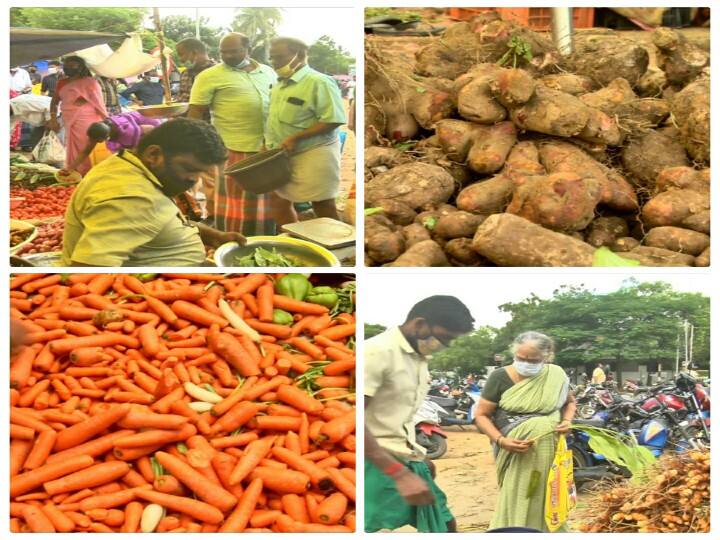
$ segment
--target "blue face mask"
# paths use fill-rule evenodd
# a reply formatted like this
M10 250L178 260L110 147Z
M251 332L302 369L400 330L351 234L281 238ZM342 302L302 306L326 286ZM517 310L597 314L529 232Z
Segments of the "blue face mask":
M533 377L539 374L542 370L544 366L544 362L534 363L521 360L514 357L513 366L520 375L524 377Z

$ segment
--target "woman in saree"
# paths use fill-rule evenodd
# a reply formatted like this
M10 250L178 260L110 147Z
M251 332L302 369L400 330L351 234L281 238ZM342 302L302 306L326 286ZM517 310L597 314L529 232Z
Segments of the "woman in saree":
M545 522L545 488L555 453L558 437L548 432L566 433L569 429L576 410L575 398L569 388L569 380L563 369L551 363L554 356L554 345L552 339L542 333L526 332L516 337L512 346L514 358L513 364L492 372L485 385L475 413L476 425L491 439L495 456L499 494L496 509L489 528L524 527L548 532Z
M77 56L68 56L63 59L63 68L66 78L59 80L50 107L51 118L46 126L57 132L61 128L58 119L58 108L60 105L65 128L66 164L74 163L88 143L87 131L91 124L101 121L108 116L99 83L92 76L84 60ZM76 168L83 176L92 167L92 154L89 159L85 159Z

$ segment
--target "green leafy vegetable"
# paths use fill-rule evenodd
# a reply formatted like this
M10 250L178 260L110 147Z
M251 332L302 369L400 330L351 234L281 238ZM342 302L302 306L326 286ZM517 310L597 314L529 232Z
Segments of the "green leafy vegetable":
M261 247L257 247L252 253L235 259L235 266L248 267L285 267L302 266L301 261L283 254L277 252L275 247L271 251Z
M622 257L613 252L608 247L602 247L594 251L592 267L606 267L629 266L641 266L640 262L636 260L628 259Z

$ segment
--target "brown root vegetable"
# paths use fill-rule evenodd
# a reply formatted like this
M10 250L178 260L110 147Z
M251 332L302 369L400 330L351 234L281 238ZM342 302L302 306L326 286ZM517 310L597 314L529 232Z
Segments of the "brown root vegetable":
M490 88L492 93L499 103L508 108L519 106L529 101L535 93L536 82L532 75L525 70L517 69L506 69L497 73L494 78L490 81Z
M668 85L667 77L664 71L655 66L649 66L646 72L640 79L635 86L635 89L639 96L646 97L657 97L662 95L664 90Z
M444 204L432 205L422 211L415 217L415 222L427 227L431 230L433 230L438 220L442 217L457 212L458 208L452 205L443 203Z
M480 181L470 185L461 190L457 197L456 202L458 208L471 213L488 215L503 212L512 198L513 186L513 181L511 177L502 173L488 180Z
M495 97L491 91L490 86L500 68L494 64L480 64L469 73L460 77L455 86L457 93L457 107L459 115L466 120L483 124L493 124L504 120L507 116L507 110Z
M674 30L664 27L654 29L652 36L653 44L659 49L658 66L665 72L667 80L670 84L682 86L697 78L710 63L710 54L687 40L685 36Z
M407 107L419 125L426 129L433 129L436 123L441 120L450 117L454 113L455 107L454 103L449 93L432 89L418 88L410 96L407 100Z
M396 142L403 142L412 139L418 134L420 127L412 114L408 113L396 113L388 116L385 128L385 137L391 141Z
M415 211L406 204L400 201L391 199L384 199L376 202L376 207L383 208L383 214L394 223L400 225L406 225L413 222L417 214Z
M612 118L600 110L588 108L588 121L584 128L577 136L579 139L595 143L602 143L611 146L618 146L622 143L624 136L621 132L619 127L615 118Z
M689 165L683 144L677 139L672 137L661 131L651 130L644 135L629 141L622 151L622 159L624 167L638 182L642 186L653 190L656 179L663 170L674 167L683 167Z
M563 234L552 231L518 216L505 213L490 216L478 229L473 239L473 247L478 253L499 266L585 267L592 265L594 248L586 243Z
M534 175L544 175L546 171L539 159L539 152L536 144L532 141L519 141L512 149L506 160L504 172L515 174Z
M475 172L482 174L492 174L502 168L512 148L517 141L517 135L515 127L511 122L501 122L492 126L487 126L483 132L479 132L474 135L473 143L468 153L467 160L468 167Z
M406 249L417 243L427 240L431 240L431 235L427 228L418 223L413 223L403 227L403 233L405 240L405 245Z
M710 210L710 200L709 193L700 193L696 191L685 189L676 190L675 189L660 193L649 200L642 208L642 218L644 223L651 228L663 226L679 226L690 217Z
M681 253L685 253L693 256L698 255L710 245L710 237L706 234L682 228L669 226L665 227L657 227L650 230L643 241L646 246L657 247Z
M394 167L395 166L408 161L407 156L395 148L375 146L370 146L365 148L364 155L364 165L368 168L374 168L380 166Z
M381 108L375 105L366 103L364 108L365 128L365 145L370 146L378 144L382 142L384 134L386 131L386 117Z
M585 229L593 219L595 208L600 200L600 182L593 178L583 178L574 173L563 172L542 176L520 176L515 179L515 186L512 200L506 211L553 230L566 231L577 231Z
M445 170L438 166L415 162L400 165L386 172L377 175L365 184L365 193L366 203L375 207L377 202L387 199L395 200L403 203L415 210L429 204L444 203L449 199L455 188L455 183L453 179Z
M699 255L695 259L695 267L710 267L710 247L708 247Z
M601 184L601 203L619 211L631 211L637 209L638 205L637 196L631 185L620 175L597 161L575 145L560 141L543 143L540 147L540 160L549 173L562 172L572 172L580 175L585 178L596 178Z
M599 217L592 221L586 232L585 242L595 247L607 246L609 247L614 246L618 239L629 236L629 229L626 221L622 218L614 216L608 217Z
M473 236L479 225L488 217L463 211L458 211L453 213L439 218L434 228L434 233L438 236L445 239L452 239L465 237L469 238Z
M365 246L367 255L375 262L381 264L396 260L405 251L405 241L402 232L387 229L370 236L366 237Z
M709 169L699 171L690 167L675 167L662 170L657 177L656 188L659 193L673 189L687 189L701 193L709 192L710 186Z
M710 234L711 226L710 222L711 218L711 214L710 209L706 211L700 212L683 220L681 224L683 228L690 229L699 233Z
M694 266L694 256L679 253L661 248L646 246L639 246L629 252L623 253L623 258L633 259L638 261L644 266Z
M450 263L454 266L481 266L483 262L483 258L473 249L473 242L471 238L456 238L447 242L444 248Z
M449 266L449 263L441 247L434 240L426 240L417 243L412 246L388 266L399 267L438 267Z
M587 77L570 73L560 73L542 76L537 82L549 88L573 95L579 96L593 91L594 87L593 81Z
M480 133L486 133L487 128L466 121L453 119L446 119L437 123L436 128L436 133L440 146L449 159L462 163L466 161L468 153L475 140L476 135Z
M700 162L709 162L710 138L710 85L709 78L704 77L689 84L674 96L671 103L671 110L675 123L679 126L681 139L690 157L694 160Z
M649 62L649 55L646 49L637 41L624 38L618 33L603 29L574 33L573 38L574 51L563 63L563 68L567 71L590 78L594 82L601 86L607 85L619 77L624 78L633 86L638 82L647 69Z
M611 250L615 252L628 252L640 246L640 241L632 237L626 236L615 240L610 247Z
M591 107L599 110L609 115L613 115L621 105L636 99L636 95L627 80L623 78L615 78L606 86L594 92L584 94L579 98L582 102Z
M510 118L519 129L537 132L560 137L572 137L580 134L588 123L589 117L589 108L575 96L542 86L538 86L535 91L534 96L526 103L510 110Z

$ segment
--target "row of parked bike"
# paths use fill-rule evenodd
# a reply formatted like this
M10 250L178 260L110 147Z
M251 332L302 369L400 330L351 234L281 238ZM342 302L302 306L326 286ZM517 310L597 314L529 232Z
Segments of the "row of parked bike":
M681 371L674 379L651 386L641 386L633 381L626 381L621 390L614 385L587 385L574 388L577 403L576 426L586 425L608 429L630 436L657 456L667 451L683 451L689 449L710 447L710 404L709 381L701 381ZM438 459L447 452L447 436L442 428L448 426L473 426L474 411L480 397L483 380L455 382L434 378L429 394L415 417L416 441L425 448L430 459ZM628 472L606 460L603 456L590 448L589 436L579 428L570 432L568 443L573 453L576 484L619 476L627 476Z

